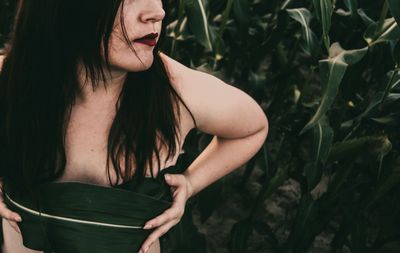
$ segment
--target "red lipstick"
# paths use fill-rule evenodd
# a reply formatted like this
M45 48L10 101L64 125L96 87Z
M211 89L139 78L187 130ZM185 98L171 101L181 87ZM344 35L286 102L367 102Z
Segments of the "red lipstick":
M154 39L143 39L139 40L135 40L135 42L140 43L146 44L147 45L152 46L156 45L156 40Z
M148 45L148 46L152 46L156 45L157 42L156 39L158 35L158 33L150 33L140 38L134 40L134 42L142 43Z

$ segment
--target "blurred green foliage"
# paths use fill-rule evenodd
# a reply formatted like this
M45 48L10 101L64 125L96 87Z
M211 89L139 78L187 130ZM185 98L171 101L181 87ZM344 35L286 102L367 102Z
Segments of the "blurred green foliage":
M233 226L229 248L231 252L246 252L249 238L254 230L263 228L265 239L265 252L307 252L317 236L333 225L336 229L330 244L331 252L340 252L345 248L352 252L400 252L399 218L400 202L399 112L400 96L399 90L400 30L396 21L400 22L400 2L395 0L384 1L330 0L289 1L226 0L222 1L180 1L176 8L175 19L169 26L170 45L165 47L170 54L194 68L211 73L247 92L260 103L269 118L270 126L269 136L263 148L247 165L243 176L245 183L257 164L265 172L259 180L262 187L248 214L243 214L243 219ZM301 188L301 198L296 210L288 215L289 232L286 238L279 237L263 218L264 204L288 178L297 181ZM207 211L207 202L198 201L198 206ZM216 192L209 191L201 193L212 197Z
M186 65L202 71L206 71L247 92L263 107L270 123L270 131L266 143L260 151L245 167L242 188L256 168L262 168L263 174L258 181L261 185L260 192L241 220L232 227L229 248L230 252L247 252L248 240L254 230L262 234L265 240L264 252L307 252L318 235L330 228L335 227L330 245L330 252L341 252L345 249L353 253L370 252L400 252L400 158L399 154L400 78L399 70L400 56L400 0L241 0L170 0L172 9L168 16L168 40L163 47L165 52ZM289 178L299 183L301 190L301 198L295 210L287 210L288 235L284 238L277 235L264 219L264 204ZM194 197L193 207L200 211L203 223L209 218L217 204L223 182L221 179ZM191 225L192 231L186 233L185 245L176 245L174 252L204 252L204 238ZM184 146L189 158L194 158L205 148L211 137L197 131L187 139ZM9 24L3 24L4 19L10 21L10 4L3 0L1 11L0 39L3 43ZM192 225L191 216L187 215L185 221Z

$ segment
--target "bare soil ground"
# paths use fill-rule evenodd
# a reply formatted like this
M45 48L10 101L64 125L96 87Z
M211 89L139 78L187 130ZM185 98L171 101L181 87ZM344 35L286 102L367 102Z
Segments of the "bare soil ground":
M195 223L201 233L206 235L207 241L208 253L228 253L228 243L232 226L241 219L245 218L251 203L255 198L261 187L261 186L256 180L262 172L256 169L254 170L250 179L244 189L236 187L240 181L245 169L240 168L236 170L224 178L225 182L223 192L223 200L210 218L202 225L199 220L199 214L194 210ZM264 201L265 211L259 219L263 220L272 228L279 241L282 242L286 239L290 232L289 223L286 217L295 210L300 198L300 187L296 181L289 179L267 200ZM248 247L248 253L264 253L275 252L269 249L265 236L254 231L249 239ZM312 246L308 252L311 253L329 253L329 244L334 234L328 230L316 237ZM350 252L344 248L343 253Z

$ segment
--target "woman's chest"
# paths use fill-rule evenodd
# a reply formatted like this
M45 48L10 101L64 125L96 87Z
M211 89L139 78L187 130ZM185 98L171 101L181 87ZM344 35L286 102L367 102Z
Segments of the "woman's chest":
M66 162L63 176L56 181L79 181L104 185L107 183L105 175L106 171L107 140L109 129L111 125L113 114L111 110L99 109L98 112L86 108L74 107L71 112L71 115L66 126L65 139L64 147L65 147Z
M63 175L56 181L76 181L106 186L110 186L106 167L107 159L107 151L109 131L115 114L111 109L97 110L101 112L95 112L78 108L73 108L70 118L66 127L65 146L66 163ZM169 160L164 165L163 162L166 156L166 150L160 150L161 165L161 169L169 166L175 164L180 152L181 153L183 138L180 143L176 142L178 152ZM110 176L113 183L118 179L110 159L109 168ZM181 120L181 129L180 136L185 136L187 132L185 120ZM146 170L146 176L150 177L151 172ZM123 163L121 163L122 172L124 172ZM120 178L118 184L123 182ZM133 163L132 168L136 168Z

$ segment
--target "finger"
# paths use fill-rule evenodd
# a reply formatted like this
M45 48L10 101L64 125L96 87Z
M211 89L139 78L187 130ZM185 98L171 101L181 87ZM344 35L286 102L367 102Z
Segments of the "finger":
M3 183L1 179L0 181L0 216L6 219L13 220L14 220L18 222L22 221L22 219L18 213L14 212L7 208L6 203L5 205L4 200L3 196L4 196L3 192L1 188Z
M183 175L179 174L168 174L168 173L164 175L166 181L168 185L173 186L179 186L183 184L185 179Z
M178 187L173 193L173 203L184 207L186 205L187 197L189 193L188 193L186 188L184 187Z
M180 219L183 215L184 213L187 196L186 188L181 184L177 189L174 194L174 200L172 206L160 215L146 222L144 229L148 229L160 226L166 223L171 220L176 219ZM179 179L175 181L180 181L180 179Z
M183 190L179 189L175 192L177 193L174 199L172 206L160 215L146 222L144 229L148 229L159 226L171 219L178 218L180 219L183 215L185 210L186 200L186 194Z
M0 206L0 216L6 219L15 221L19 222L23 220L22 219L18 213L12 211L6 207L7 206L3 204L5 203L1 203Z
M147 229L156 227L160 226L165 223L166 223L170 220L176 219L180 219L182 217L184 210L185 209L177 205L173 205L173 206L165 211L160 215L146 222L144 229Z
M181 197L178 201L185 201L186 203L186 198L187 200L189 194L188 190L186 186L187 184L187 180L185 176L181 174L165 174L165 177L167 184L171 186L170 188L174 198L177 196L179 190L180 192L183 187L185 191L185 195Z
M7 221L13 229L17 232L21 234L21 232L16 222L8 220Z
M179 220L172 220L162 226L159 227L150 234L142 245L141 250L140 252L144 252L145 253L156 240L163 235L172 227L176 224L177 224Z

